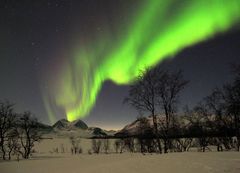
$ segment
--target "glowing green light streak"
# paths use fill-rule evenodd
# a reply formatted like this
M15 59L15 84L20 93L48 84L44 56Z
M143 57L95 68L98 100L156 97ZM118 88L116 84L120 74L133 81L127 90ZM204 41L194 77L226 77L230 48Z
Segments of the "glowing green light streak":
M94 105L98 94L104 81L111 80L118 84L128 84L137 76L140 70L146 67L152 67L166 58L168 58L187 47L210 38L219 32L223 32L230 28L233 24L239 22L240 16L240 0L193 0L189 1L185 0L179 1L170 0L166 1L152 0L143 5L135 19L128 27L127 32L118 33L121 38L117 43L106 34L102 39L89 47L83 48L78 53L66 67L62 74L58 91L54 93L56 105L63 107L66 112L68 120L72 121L78 118L82 118L87 115ZM170 8L175 4L180 5L175 8Z

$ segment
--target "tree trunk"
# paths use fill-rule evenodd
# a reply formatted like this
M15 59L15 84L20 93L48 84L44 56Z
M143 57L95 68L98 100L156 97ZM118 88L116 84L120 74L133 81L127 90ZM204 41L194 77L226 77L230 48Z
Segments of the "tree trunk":
M1 142L1 146L2 154L2 159L5 160L6 160L6 153L4 148L4 144L5 143Z
M234 115L235 124L235 128L237 140L237 151L239 151L240 149L240 132L239 123L239 119L237 114Z
M168 149L168 145L167 147L168 144L167 139L164 139L164 153L167 153Z
M8 155L8 160L11 160L11 152L9 152Z
M161 144L158 132L157 122L156 115L152 114L154 127L155 134L157 141L159 154L160 153L161 155L162 151Z
M240 149L240 137L238 135L237 140L237 150L239 153Z

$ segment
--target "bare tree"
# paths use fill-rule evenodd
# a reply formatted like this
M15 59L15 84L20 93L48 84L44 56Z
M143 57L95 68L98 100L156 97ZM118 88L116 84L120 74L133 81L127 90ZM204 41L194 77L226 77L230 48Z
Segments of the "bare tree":
M136 82L132 85L129 92L129 97L125 100L140 111L150 112L150 113L153 118L154 131L157 138L158 148L160 153L162 152L161 145L159 138L159 131L161 127L161 133L165 134L163 136L165 145L164 146L164 152L166 153L170 145L169 134L170 125L174 126L174 115L177 109L177 105L179 98L180 93L184 88L189 81L184 80L181 70L175 73L171 73L163 70L159 68L155 68L151 70L147 69L141 73L138 77ZM163 123L159 122L156 113L158 108L158 110L162 110L165 116L165 122Z
M194 138L177 138L176 140L179 145L180 145L178 149L180 149L177 151L183 152L184 151L188 151L191 146L193 139Z
M214 124L215 128L219 135L220 134L224 136L222 137L218 137L216 141L217 141L218 150L222 150L221 149L220 145L223 144L224 145L226 149L230 149L232 146L231 134L234 130L235 135L237 139L236 145L238 152L240 148L240 65L233 65L232 67L232 71L234 74L234 81L231 83L225 85L220 89L218 88L214 90L213 91L210 95L206 97L204 101L205 101L209 111L215 116Z
M116 141L115 139L114 145L116 153L118 153L118 150L121 154L123 152L124 144L123 145L123 140L119 139L117 139Z
M235 132L235 134L237 138L237 151L240 151L240 65L235 65L231 68L234 70L232 70L235 76L233 81L232 84L228 84L224 86L225 97L227 106L227 110L229 114L229 115L233 117L233 124Z
M36 142L40 142L41 138L41 134L39 132L39 124L36 118L33 118L31 113L29 112L24 112L22 116L20 117L19 122L18 135L19 133L20 142L23 149L24 150L19 150L23 158L28 159Z
M102 144L102 143L101 139L92 139L92 149L94 153L99 154L101 150Z
M80 138L77 138L73 136L69 136L71 137L69 138L72 146L71 150L73 155L74 154L81 153L81 148L79 148L80 140Z
M206 107L207 106L202 103L199 103L199 104L192 109L193 110L186 109L185 114L185 118L188 120L190 125L188 130L189 134L186 135L188 135L197 137L197 142L200 147L201 152L205 152L209 142L209 135L212 129L212 121L211 123L212 116L208 111Z
M213 90L211 94L204 99L205 102L208 110L210 114L212 114L214 119L211 121L214 121L213 126L213 130L218 137L216 138L215 142L217 146L217 150L220 151L222 151L222 145L224 145L226 149L230 149L230 145L231 137L229 134L230 129L232 128L232 124L231 119L227 110L227 106L225 93L221 89L217 88Z
M107 139L104 139L103 143L103 147L106 155L108 152L110 147L110 143L109 139L105 138Z
M119 140L115 140L114 143L115 152L118 153L120 146Z
M16 114L13 111L13 104L11 104L7 101L3 102L0 102L0 144L2 155L2 159L5 160L6 160L6 153L8 149L7 149L9 145L7 144L9 144L10 134L13 130L13 128L15 125ZM10 160L12 148L10 148L10 156L9 158Z
M142 153L147 152L151 152L155 149L153 149L153 144L154 142L152 138L151 137L153 133L152 134L152 130L149 122L147 118L145 117L139 117L138 119L139 123L137 129L138 127L138 141L140 145L140 152Z
M130 86L129 95L124 101L128 103L138 110L140 112L149 112L152 117L154 128L154 133L157 139L158 148L158 152L162 154L162 149L160 140L158 132L158 127L156 111L157 105L157 90L159 79L159 75L156 69L150 70L151 69L147 69L143 71L142 71L134 83Z
M138 127L138 133L139 131L138 137L138 141L140 145L140 152L143 153L146 151L145 148L144 142L145 138L144 140L145 136L145 130L146 130L148 126L148 122L147 118L143 117L139 117L138 119L139 123L137 129Z
M189 128L189 124L186 121L185 116L180 115L176 118L175 119L174 126L175 127L171 128L171 135L179 136L174 139L173 140L173 150L179 152L184 152L189 150L192 145L193 139L193 137L191 136L187 136L187 132L189 131L188 126ZM187 106L185 109L188 110Z
M174 121L175 123L174 116L175 115L177 108L177 104L179 100L179 97L180 93L184 88L188 82L188 81L184 80L182 73L182 71L174 72L176 73L171 73L167 71L158 71L156 75L158 75L157 90L158 101L160 108L163 112L165 116L165 122L160 124L161 132L163 133L164 145L164 151L166 154L168 149L171 145L171 141L169 139L169 132L170 128L174 127Z
M20 153L18 153L20 146L19 141L19 137L17 132L15 128L14 130L12 130L9 134L7 138L7 142L8 154L8 159L11 160L11 155L13 154L17 155Z
M128 137L130 138L125 138L124 141L124 148L125 148L129 151L133 153L135 151L135 147L134 138L132 137Z

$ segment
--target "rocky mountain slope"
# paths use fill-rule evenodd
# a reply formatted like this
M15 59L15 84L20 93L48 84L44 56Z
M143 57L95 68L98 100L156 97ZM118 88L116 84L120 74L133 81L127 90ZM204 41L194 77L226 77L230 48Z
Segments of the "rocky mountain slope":
M40 123L39 122L39 126L41 130L46 137L63 137L76 136L86 138L96 137L103 136L111 135L112 137L115 133L115 132L102 129L98 127L88 127L88 125L86 123L79 119L72 122L67 121L69 120L63 119L61 119L51 126Z
M69 121L65 119L62 119L58 121L53 125L54 130L55 129L60 129L64 130L62 129L70 130L77 129L81 129L85 130L89 128L88 127L82 120L76 120L72 122L69 122Z
M115 134L116 136L120 135L118 136L125 135L138 135L141 131L149 129L151 130L155 129L153 127L153 121L152 116L147 116L149 117L141 117L145 119L145 127L142 127L144 126L140 124L141 118L139 118L131 123L127 125L121 130ZM158 123L160 124L164 124L165 122L165 116L161 115L158 115L157 118ZM144 128L146 129L143 129Z

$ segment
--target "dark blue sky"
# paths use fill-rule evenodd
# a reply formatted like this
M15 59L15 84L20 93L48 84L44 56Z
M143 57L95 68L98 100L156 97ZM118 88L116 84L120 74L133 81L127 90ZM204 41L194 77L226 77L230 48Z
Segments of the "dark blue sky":
M81 2L60 0L53 0L29 1L22 1L14 0L10 1L4 0L0 2L0 39L0 99L7 99L16 104L17 111L21 111L28 110L32 111L39 120L49 124L48 117L43 104L41 94L40 87L49 88L41 83L41 75L51 72L45 68L54 61L56 61L56 52L60 52L64 49L68 50L70 45L68 44L75 34L79 32L79 37L87 31L90 32L101 27L101 20L107 16L109 21L116 19L123 14L120 12L130 13L137 4L132 1L105 1L105 3L81 0ZM183 69L184 73L184 77L191 81L182 94L179 111L183 105L187 104L191 106L197 103L205 96L210 93L213 88L231 80L231 76L229 66L230 63L240 63L240 32L237 26L235 29L226 33L216 36L209 40L186 49L176 55L173 59L164 62L159 66L173 70ZM128 93L128 86L118 86L110 82L106 82L103 87L98 97L96 105L89 115L84 121L91 126L98 126L109 129L112 128L116 129L122 127L131 121L135 119L138 115L136 111L128 106L122 104L124 98ZM64 117L64 115L59 115L59 119Z

